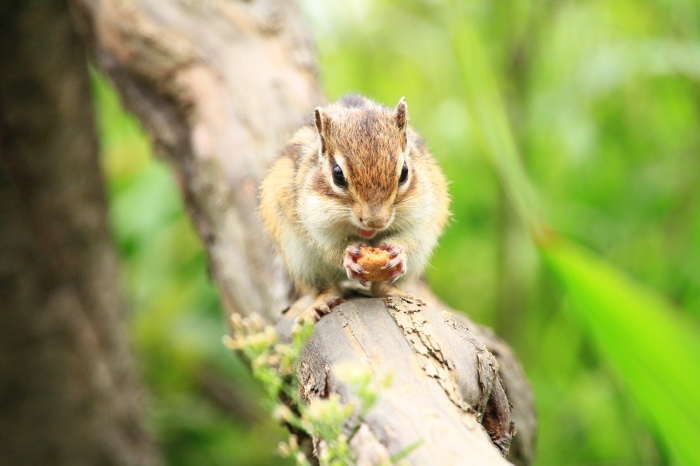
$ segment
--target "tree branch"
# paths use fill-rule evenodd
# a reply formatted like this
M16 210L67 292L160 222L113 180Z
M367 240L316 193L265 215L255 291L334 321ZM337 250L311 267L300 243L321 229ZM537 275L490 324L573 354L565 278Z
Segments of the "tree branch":
M75 17L90 40L95 61L111 77L122 97L123 103L141 119L159 154L171 163L179 180L187 208L207 250L211 272L218 285L225 313L260 314L273 323L290 302L291 286L265 235L257 211L258 186L279 149L308 112L321 102L312 44L294 3L289 1L234 2L214 0L193 3L107 0L99 2L74 0Z

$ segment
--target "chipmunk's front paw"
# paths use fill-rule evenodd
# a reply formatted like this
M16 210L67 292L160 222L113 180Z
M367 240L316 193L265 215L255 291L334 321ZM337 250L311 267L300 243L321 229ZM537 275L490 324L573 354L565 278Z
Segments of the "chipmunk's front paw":
M380 249L390 253L390 259L383 268L386 269L395 268L387 282L390 284L396 281L402 275L406 272L406 256L404 252L404 249L401 245L382 243L377 247Z
M364 270L356 261L363 256L359 248L367 246L363 243L356 246L348 246L345 252L344 265L348 278L358 280L363 286L367 287L367 282L363 276Z
M342 297L333 295L321 295L316 300L303 314L300 318L305 321L309 321L312 323L318 322L320 319L329 314L334 307L346 301Z

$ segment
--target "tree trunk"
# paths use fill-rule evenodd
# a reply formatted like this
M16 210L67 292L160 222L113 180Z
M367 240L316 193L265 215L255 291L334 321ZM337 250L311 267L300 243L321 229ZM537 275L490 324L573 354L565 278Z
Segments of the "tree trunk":
M321 100L312 42L294 3L289 0L222 1L121 0L72 0L81 24L91 44L95 61L111 77L126 105L140 118L154 142L157 152L174 166L187 207L206 248L213 277L219 288L225 313L258 314L288 335L291 322L282 315L292 296L291 286L265 235L257 211L258 187L267 169L290 134ZM487 331L467 321L467 327L432 309L412 309L410 303L367 300L346 303L320 322L302 362L302 393L308 398L336 392L344 396L349 390L333 379L328 369L341 360L356 359L370 364L377 375L394 368L401 380L366 418L362 433L352 447L357 456L371 462L422 441L406 458L411 464L503 464L511 437L511 412L506 396L517 401L512 416L521 435L515 437L514 461L523 464L530 462L534 437L534 415L530 391L519 367L506 346ZM405 361L410 370L403 371L398 361ZM435 309L445 309L431 296ZM407 387L415 389L408 394L399 390ZM428 296L429 290L423 289L418 294Z
M15 465L148 465L161 463L146 430L141 388L136 379L125 332L125 304L119 289L119 271L108 231L105 196L98 160L85 49L73 27L67 4L61 0L34 2L18 0L3 2L0 15L0 188L0 379L0 463Z

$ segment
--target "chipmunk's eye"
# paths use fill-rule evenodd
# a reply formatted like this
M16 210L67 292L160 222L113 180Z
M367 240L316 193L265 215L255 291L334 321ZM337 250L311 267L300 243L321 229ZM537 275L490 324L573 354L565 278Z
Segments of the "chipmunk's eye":
M336 185L340 187L347 187L347 184L341 168L337 165L335 165L333 169L333 180Z
M402 168L399 180L399 184L402 184L406 182L408 175L408 169L406 164L404 163L403 167Z

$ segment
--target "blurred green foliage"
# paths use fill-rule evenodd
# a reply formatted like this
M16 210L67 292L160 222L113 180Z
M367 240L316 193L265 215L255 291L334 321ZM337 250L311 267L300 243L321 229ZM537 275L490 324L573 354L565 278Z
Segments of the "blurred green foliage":
M692 433L700 421L697 341L684 341L698 335L700 307L700 6L689 0L484 1L394 0L339 2L303 1L302 6L317 39L322 77L330 101L353 90L392 106L406 95L412 125L422 134L451 181L453 218L428 271L434 289L452 306L493 327L515 348L535 391L540 424L537 465L592 464L629 465L688 464L687 447L698 440ZM116 241L123 253L125 281L134 308L133 337L152 397L154 433L165 446L170 464L275 464L274 449L282 434L272 421L255 409L256 388L243 367L220 344L225 330L198 241L185 215L169 169L153 159L139 126L119 109L112 91L96 79L104 158ZM606 264L577 248L544 250L544 263L530 232L546 218L556 230L601 256ZM639 283L632 285L619 277L621 269ZM651 290L661 293L670 304L660 302ZM242 399L248 411L236 411ZM656 396L658 408L647 409ZM677 339L678 322L685 325Z
M448 24L453 47L461 65L468 105L481 138L510 203L527 229L549 267L560 279L572 303L570 309L578 320L594 338L598 351L606 357L612 370L620 377L627 390L632 394L637 409L645 415L670 450L673 462L685 464L700 464L700 451L695 447L700 434L700 398L696 394L700 377L700 334L696 328L689 329L686 322L655 293L633 283L611 265L569 242L561 240L546 222L545 216L541 213L537 197L522 166L515 139L480 33L464 3L453 2L448 9Z

